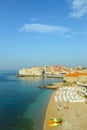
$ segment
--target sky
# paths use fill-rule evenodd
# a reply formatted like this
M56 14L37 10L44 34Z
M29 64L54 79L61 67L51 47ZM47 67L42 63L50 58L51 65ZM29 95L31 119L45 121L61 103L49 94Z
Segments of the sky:
M87 67L87 62L86 58L87 54L87 24L86 26L87 20L87 0L0 0L0 70L13 69L18 69L35 66L54 65L63 65L69 67L74 67L78 66Z

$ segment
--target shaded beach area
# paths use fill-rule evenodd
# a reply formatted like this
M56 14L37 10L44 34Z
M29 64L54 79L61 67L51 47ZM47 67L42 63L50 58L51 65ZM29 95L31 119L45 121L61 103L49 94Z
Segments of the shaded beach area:
M44 124L43 126L43 130L86 130L87 128L87 116L86 111L87 113L87 105L84 98L82 99L84 100L80 99L83 97L80 97L78 96L78 100L76 100L76 101L75 103L75 98L77 99L77 97L74 98L71 98L74 96L68 97L73 100L70 101L66 100L66 101L61 98L61 102L60 103L60 98L58 101L59 95L56 100L56 98L55 98L57 94L58 94L60 90L58 89L56 90L55 90L50 99L47 109L45 116ZM56 126L50 126L49 122L50 120L50 118L60 118L62 119L62 123ZM65 94L61 96L63 96L67 94L63 93Z

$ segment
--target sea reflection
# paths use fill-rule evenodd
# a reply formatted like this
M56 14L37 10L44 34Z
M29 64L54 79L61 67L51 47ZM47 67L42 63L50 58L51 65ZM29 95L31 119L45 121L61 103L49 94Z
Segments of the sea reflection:
M25 87L25 86L36 87L40 86L45 85L46 82L44 78L40 77L19 77L19 78L21 85Z
M26 76L28 77L21 77L18 79L25 80L32 81L36 82L37 80L37 82L43 79L42 77L30 77Z
M28 77L19 77L19 79L22 85L24 86L28 85L26 86L30 86L33 87L31 86L35 87L39 87L43 86L54 83L59 82L63 81L62 80L61 78L49 78L43 77L45 78L41 77L30 77L26 76Z

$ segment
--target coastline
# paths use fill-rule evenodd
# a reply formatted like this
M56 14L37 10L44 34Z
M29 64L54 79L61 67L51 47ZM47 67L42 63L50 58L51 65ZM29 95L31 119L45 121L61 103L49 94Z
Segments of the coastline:
M87 109L87 104L84 102L80 102L76 103L75 101L74 103L68 102L70 103L66 102L63 102L61 107L60 105L60 107L59 112L58 109L58 102L55 102L54 98L58 90L59 89L55 90L51 96L50 100L48 104L47 111L46 109L45 117L43 125L43 130L55 130L53 129L58 130L86 130L87 128L87 113L86 115ZM49 126L49 119L52 118L59 118L59 117L63 119L62 125L58 126L54 126L54 127ZM64 106L66 103L69 109L64 109Z
M51 96L49 101L45 115L45 117L43 125L43 130L51 130L51 129L48 124L49 120L49 118L55 117L55 116L57 112L57 105L54 101L54 97L56 93L58 90L59 89L55 90L54 91ZM56 130L56 129L55 128L55 130Z

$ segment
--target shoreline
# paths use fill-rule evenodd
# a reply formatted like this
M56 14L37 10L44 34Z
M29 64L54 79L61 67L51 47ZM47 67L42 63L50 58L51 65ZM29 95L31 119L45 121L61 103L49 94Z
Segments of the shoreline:
M43 125L43 130L50 130L50 128L48 124L49 120L49 118L55 117L56 112L57 114L57 108L56 110L57 106L57 105L54 101L54 97L57 91L58 90L54 90L54 91L51 96L49 102L45 113L45 117Z
M45 115L45 118L43 124L43 130L55 130L53 129L58 130L86 130L87 128L87 113L86 115L87 109L87 104L84 102L77 102L79 103L73 102L74 103L68 102L64 102L63 101L62 106L59 107L58 104L58 102L55 102L54 98L58 90L59 89L55 90L53 91L55 92L53 92L49 101ZM59 118L59 117L63 119L62 125L60 126L55 126L53 127L49 126L49 119L52 118ZM64 107L65 103L68 107L68 109L64 109Z

